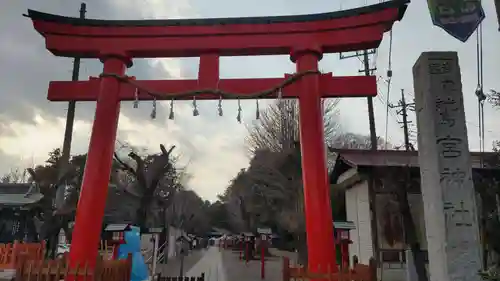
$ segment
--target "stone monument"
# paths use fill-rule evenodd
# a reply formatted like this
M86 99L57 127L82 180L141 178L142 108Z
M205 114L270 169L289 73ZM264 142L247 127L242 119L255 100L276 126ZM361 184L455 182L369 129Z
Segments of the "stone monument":
M413 68L416 112L417 112L418 143L421 183L429 260L430 281L481 281L478 272L481 268L481 249L474 189L466 126L460 69L457 52L426 52L421 54Z

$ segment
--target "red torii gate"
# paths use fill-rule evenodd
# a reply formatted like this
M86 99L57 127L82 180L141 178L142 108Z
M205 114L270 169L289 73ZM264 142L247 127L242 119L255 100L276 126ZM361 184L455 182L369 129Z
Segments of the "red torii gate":
M97 249L106 199L118 122L120 100L141 100L202 99L237 98L276 98L281 90L283 98L298 98L300 109L300 138L303 173L309 267L314 270L336 269L333 229L327 173L321 103L321 97L358 97L375 96L377 92L375 76L332 77L331 73L324 74L318 73L318 62L324 53L344 52L376 48L380 43L385 32L391 29L394 22L401 19L407 7L409 0L397 0L361 8L322 14L294 16L207 19L161 20L138 20L128 21L83 19L66 17L29 10L27 16L33 21L34 27L45 39L47 49L57 56L101 59L104 65L103 74L98 78L91 78L87 81L52 81L49 86L48 99L52 101L98 101L93 125L70 255L70 263L87 262L93 267L97 256ZM288 54L297 67L297 73L290 77L261 79L219 79L219 56L262 55L275 55ZM132 58L154 58L159 57L200 57L198 80L152 80L138 81L125 75L126 67L132 67Z

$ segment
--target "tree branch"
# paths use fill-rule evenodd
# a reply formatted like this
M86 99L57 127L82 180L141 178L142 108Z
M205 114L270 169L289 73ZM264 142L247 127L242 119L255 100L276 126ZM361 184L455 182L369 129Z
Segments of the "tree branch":
M176 146L174 145L167 151L164 145L162 144L160 144L160 148L162 152L162 154L168 157Z
M35 169L29 168L26 169L26 170L30 175L32 179L35 183L39 183L39 180L34 170Z
M142 186L146 189L149 188L149 187L146 181L145 174L145 164L143 159L138 155L134 152L132 151L127 155L135 161L137 166L136 171L136 176L137 180L141 186Z
M114 159L118 162L121 167L121 169L130 173L137 177L137 174L135 170L119 158L119 157L115 151L114 153Z

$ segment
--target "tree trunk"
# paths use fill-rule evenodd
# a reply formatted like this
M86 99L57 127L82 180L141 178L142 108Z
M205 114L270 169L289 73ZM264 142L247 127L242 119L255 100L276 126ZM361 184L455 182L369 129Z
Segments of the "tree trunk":
M137 211L136 219L136 223L139 227L143 228L147 227L147 222L149 209L151 204L153 200L154 193L156 189L156 186L149 186L151 187L147 188L141 200L139 209Z
M35 223L34 220L35 215L31 212L29 213L32 215L28 218L27 223L28 241L29 242L39 242L39 235L36 229ZM1 231L0 229L0 233L1 235Z
M46 239L47 244L47 248L45 256L49 259L55 259L56 255L57 248L58 242L57 236L53 235L52 235Z
M410 247L414 261L417 275L419 281L428 281L427 270L425 266L425 258L421 249L420 244L417 237L417 231L411 212L408 200L408 196L406 188L398 188L397 194L405 232L405 240L406 244ZM406 187L407 183L402 186Z
M142 229L146 227L147 215L147 206L144 206L142 203L141 205L137 210L136 215L135 224Z
M71 217L67 215L63 217L63 220L61 228L62 228L65 234L65 237L68 244L71 244L72 238L72 230L69 226L71 218Z

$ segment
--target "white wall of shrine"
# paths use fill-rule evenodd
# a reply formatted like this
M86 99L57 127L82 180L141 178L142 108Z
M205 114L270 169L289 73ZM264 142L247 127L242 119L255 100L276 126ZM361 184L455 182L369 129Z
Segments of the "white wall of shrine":
M368 264L370 259L374 256L372 237L372 230L370 214L370 205L368 193L368 185L366 181L363 181L346 190L346 206L347 220L353 222L356 228L350 231L350 236L353 243L349 245L349 253L351 257L355 255L359 258L360 263ZM340 178L339 182L343 180Z
M349 247L349 252L351 260L354 255L358 256L361 263L368 264L370 258L375 256L373 247L372 226L370 206L367 181L361 181L347 188L346 193L346 206L347 220L354 222L356 229L350 231L352 243ZM406 264L401 261L394 261L392 262L382 262L378 269L378 280L387 281L406 281ZM338 182L341 182L355 174L348 171L340 176ZM399 255L405 255L402 250Z

